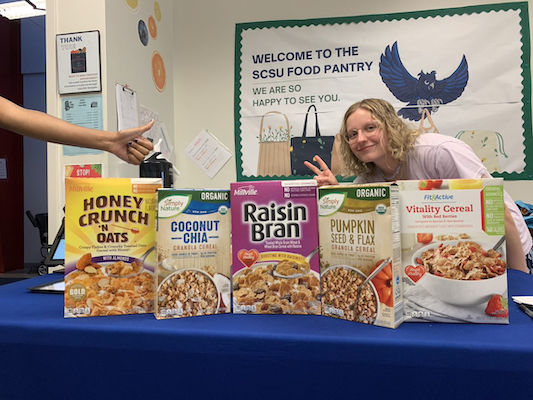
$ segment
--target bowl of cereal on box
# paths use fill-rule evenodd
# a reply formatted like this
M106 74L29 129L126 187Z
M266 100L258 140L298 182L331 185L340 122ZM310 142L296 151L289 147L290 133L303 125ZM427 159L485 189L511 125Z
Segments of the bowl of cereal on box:
M260 262L239 270L233 276L233 301L234 309L238 312L249 312L269 314L320 314L320 276L316 271L310 270L295 277L274 275L278 262Z
M376 319L379 315L380 309L380 305L379 296L373 282L369 281L364 284L368 277L357 268L346 265L333 265L325 269L322 273L321 281L322 285L322 302L324 314L344 319L370 324L374 324Z
M158 306L161 314L168 316L180 316L180 317L216 314L218 311L220 303L220 291L211 275L205 271L198 269L188 268L175 271L166 277L160 284L158 290Z
M412 261L414 266L423 266L425 273L418 282L431 294L437 298L447 303L459 306L471 306L484 303L494 294L502 294L507 290L506 261L502 258L502 254L487 245L468 240L459 241L455 240L437 243L424 247L414 253Z

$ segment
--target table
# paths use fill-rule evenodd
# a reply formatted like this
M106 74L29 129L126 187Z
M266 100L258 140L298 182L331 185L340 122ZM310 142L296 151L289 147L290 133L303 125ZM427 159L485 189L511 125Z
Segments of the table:
M524 398L530 395L533 372L533 322L510 301L510 325L439 324L405 323L395 330L319 316L259 315L220 315L158 321L151 315L140 315L70 319L63 319L63 299L62 295L29 293L27 287L57 279L57 273L0 286L0 399L137 399L142 398L175 399L316 399L320 398L341 399L372 395L376 398L504 398ZM509 271L509 295L533 295L533 277L517 271Z

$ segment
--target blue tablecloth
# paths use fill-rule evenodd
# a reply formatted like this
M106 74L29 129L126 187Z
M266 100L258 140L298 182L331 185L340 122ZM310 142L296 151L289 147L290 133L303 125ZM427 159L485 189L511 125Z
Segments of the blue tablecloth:
M395 330L318 316L254 315L222 315L158 321L151 315L140 315L70 319L63 319L63 299L62 295L29 293L28 287L56 279L58 275L50 275L0 286L0 399L134 399L147 398L170 399L313 399L322 398L339 399L372 396L376 398L451 398L516 399L530 397L533 372L533 321L510 302L510 325L440 324L405 323ZM533 276L509 270L509 295L533 295Z

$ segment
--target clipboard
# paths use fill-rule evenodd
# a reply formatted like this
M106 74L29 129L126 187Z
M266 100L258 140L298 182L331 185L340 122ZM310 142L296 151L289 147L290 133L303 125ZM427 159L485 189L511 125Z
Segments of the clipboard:
M127 85L123 85L116 83L116 103L117 109L118 131L126 129L135 128L139 126L139 113L138 108L137 93Z

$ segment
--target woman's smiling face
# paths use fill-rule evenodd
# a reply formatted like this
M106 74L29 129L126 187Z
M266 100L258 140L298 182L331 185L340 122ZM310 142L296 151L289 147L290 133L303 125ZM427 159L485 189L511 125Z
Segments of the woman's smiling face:
M352 151L358 159L365 163L372 162L376 163L376 160L386 157L386 152L382 143L384 132L380 124L374 119L369 111L363 108L359 108L346 119L346 128L348 136L355 132L357 133L357 137L348 143ZM377 127L373 132L372 127Z

